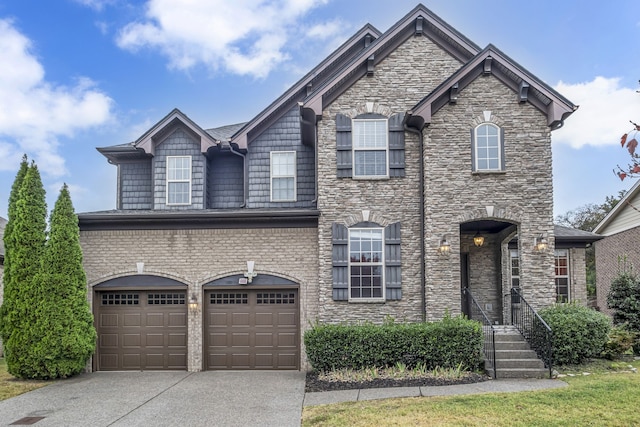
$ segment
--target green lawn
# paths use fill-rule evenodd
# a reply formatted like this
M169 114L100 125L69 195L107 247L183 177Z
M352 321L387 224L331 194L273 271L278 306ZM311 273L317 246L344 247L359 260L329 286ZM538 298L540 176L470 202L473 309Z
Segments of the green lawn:
M51 383L51 381L23 380L17 379L7 372L6 363L4 358L0 358L0 400L4 400L27 392L42 387Z
M570 384L567 388L531 392L487 394L483 395L425 398L411 398L353 402L303 408L303 426L541 426L627 426L640 425L640 373L624 372L628 363L607 364L603 368L602 363L595 366L585 366L563 371L579 373L575 376L561 378ZM633 366L640 367L640 361L634 361ZM584 377L581 372L594 372Z

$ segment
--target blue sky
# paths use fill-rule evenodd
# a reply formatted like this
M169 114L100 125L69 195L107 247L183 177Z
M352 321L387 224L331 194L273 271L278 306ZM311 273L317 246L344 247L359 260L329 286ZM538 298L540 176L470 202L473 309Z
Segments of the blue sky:
M322 1L300 0L150 0L144 1L104 0L4 0L0 2L0 216L6 217L8 194L23 152L38 162L51 209L63 182L69 184L77 212L115 209L116 171L94 148L130 142L176 107L206 129L251 119L366 22L384 31L416 6L417 1L328 0ZM629 156L619 145L619 137L631 128L629 120L640 121L640 51L640 16L636 0L587 1L583 0L483 0L425 0L423 4L481 47L491 43L581 107L567 121L563 128L552 133L554 156L554 210L557 215L588 203L596 203L633 185L633 179L621 183L612 171L616 164L626 164Z

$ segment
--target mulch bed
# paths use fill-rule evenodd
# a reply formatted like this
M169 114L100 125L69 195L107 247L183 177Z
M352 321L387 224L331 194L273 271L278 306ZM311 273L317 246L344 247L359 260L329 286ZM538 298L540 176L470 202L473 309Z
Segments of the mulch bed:
M466 373L460 378L453 379L438 377L431 375L420 378L379 378L363 381L353 381L323 380L319 379L317 372L312 371L306 373L306 379L305 392L316 392L342 390L374 388L400 387L437 386L468 384L481 382L491 379L487 375L471 372Z

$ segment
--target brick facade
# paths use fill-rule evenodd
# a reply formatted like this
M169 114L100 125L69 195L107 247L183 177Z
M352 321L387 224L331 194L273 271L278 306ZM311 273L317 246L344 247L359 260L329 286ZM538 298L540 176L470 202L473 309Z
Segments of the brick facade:
M611 311L607 307L606 299L612 282L619 273L632 268L637 272L640 267L640 251L638 251L638 243L640 240L640 227L636 227L631 229L608 236L601 240L595 243L596 259L596 281L597 305L599 310L611 315Z
M214 229L178 230L82 231L80 240L84 255L84 266L90 288L110 279L137 274L137 262L144 262L144 274L171 278L187 285L189 296L193 293L198 296L200 306L197 312L189 311L188 371L201 371L203 361L202 286L218 278L244 273L247 259L255 261L255 271L259 274L263 273L286 278L299 284L300 306L300 329L304 332L309 326L310 319L316 318L318 289L317 274L317 235L315 228L266 228L262 229ZM231 247L232 242L238 243Z

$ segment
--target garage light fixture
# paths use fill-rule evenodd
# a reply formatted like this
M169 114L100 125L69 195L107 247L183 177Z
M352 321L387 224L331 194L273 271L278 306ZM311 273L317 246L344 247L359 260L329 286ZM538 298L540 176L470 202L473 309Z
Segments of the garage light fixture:
M192 293L189 299L189 301L188 306L191 311L197 311L198 307L198 301L196 296L195 293Z

